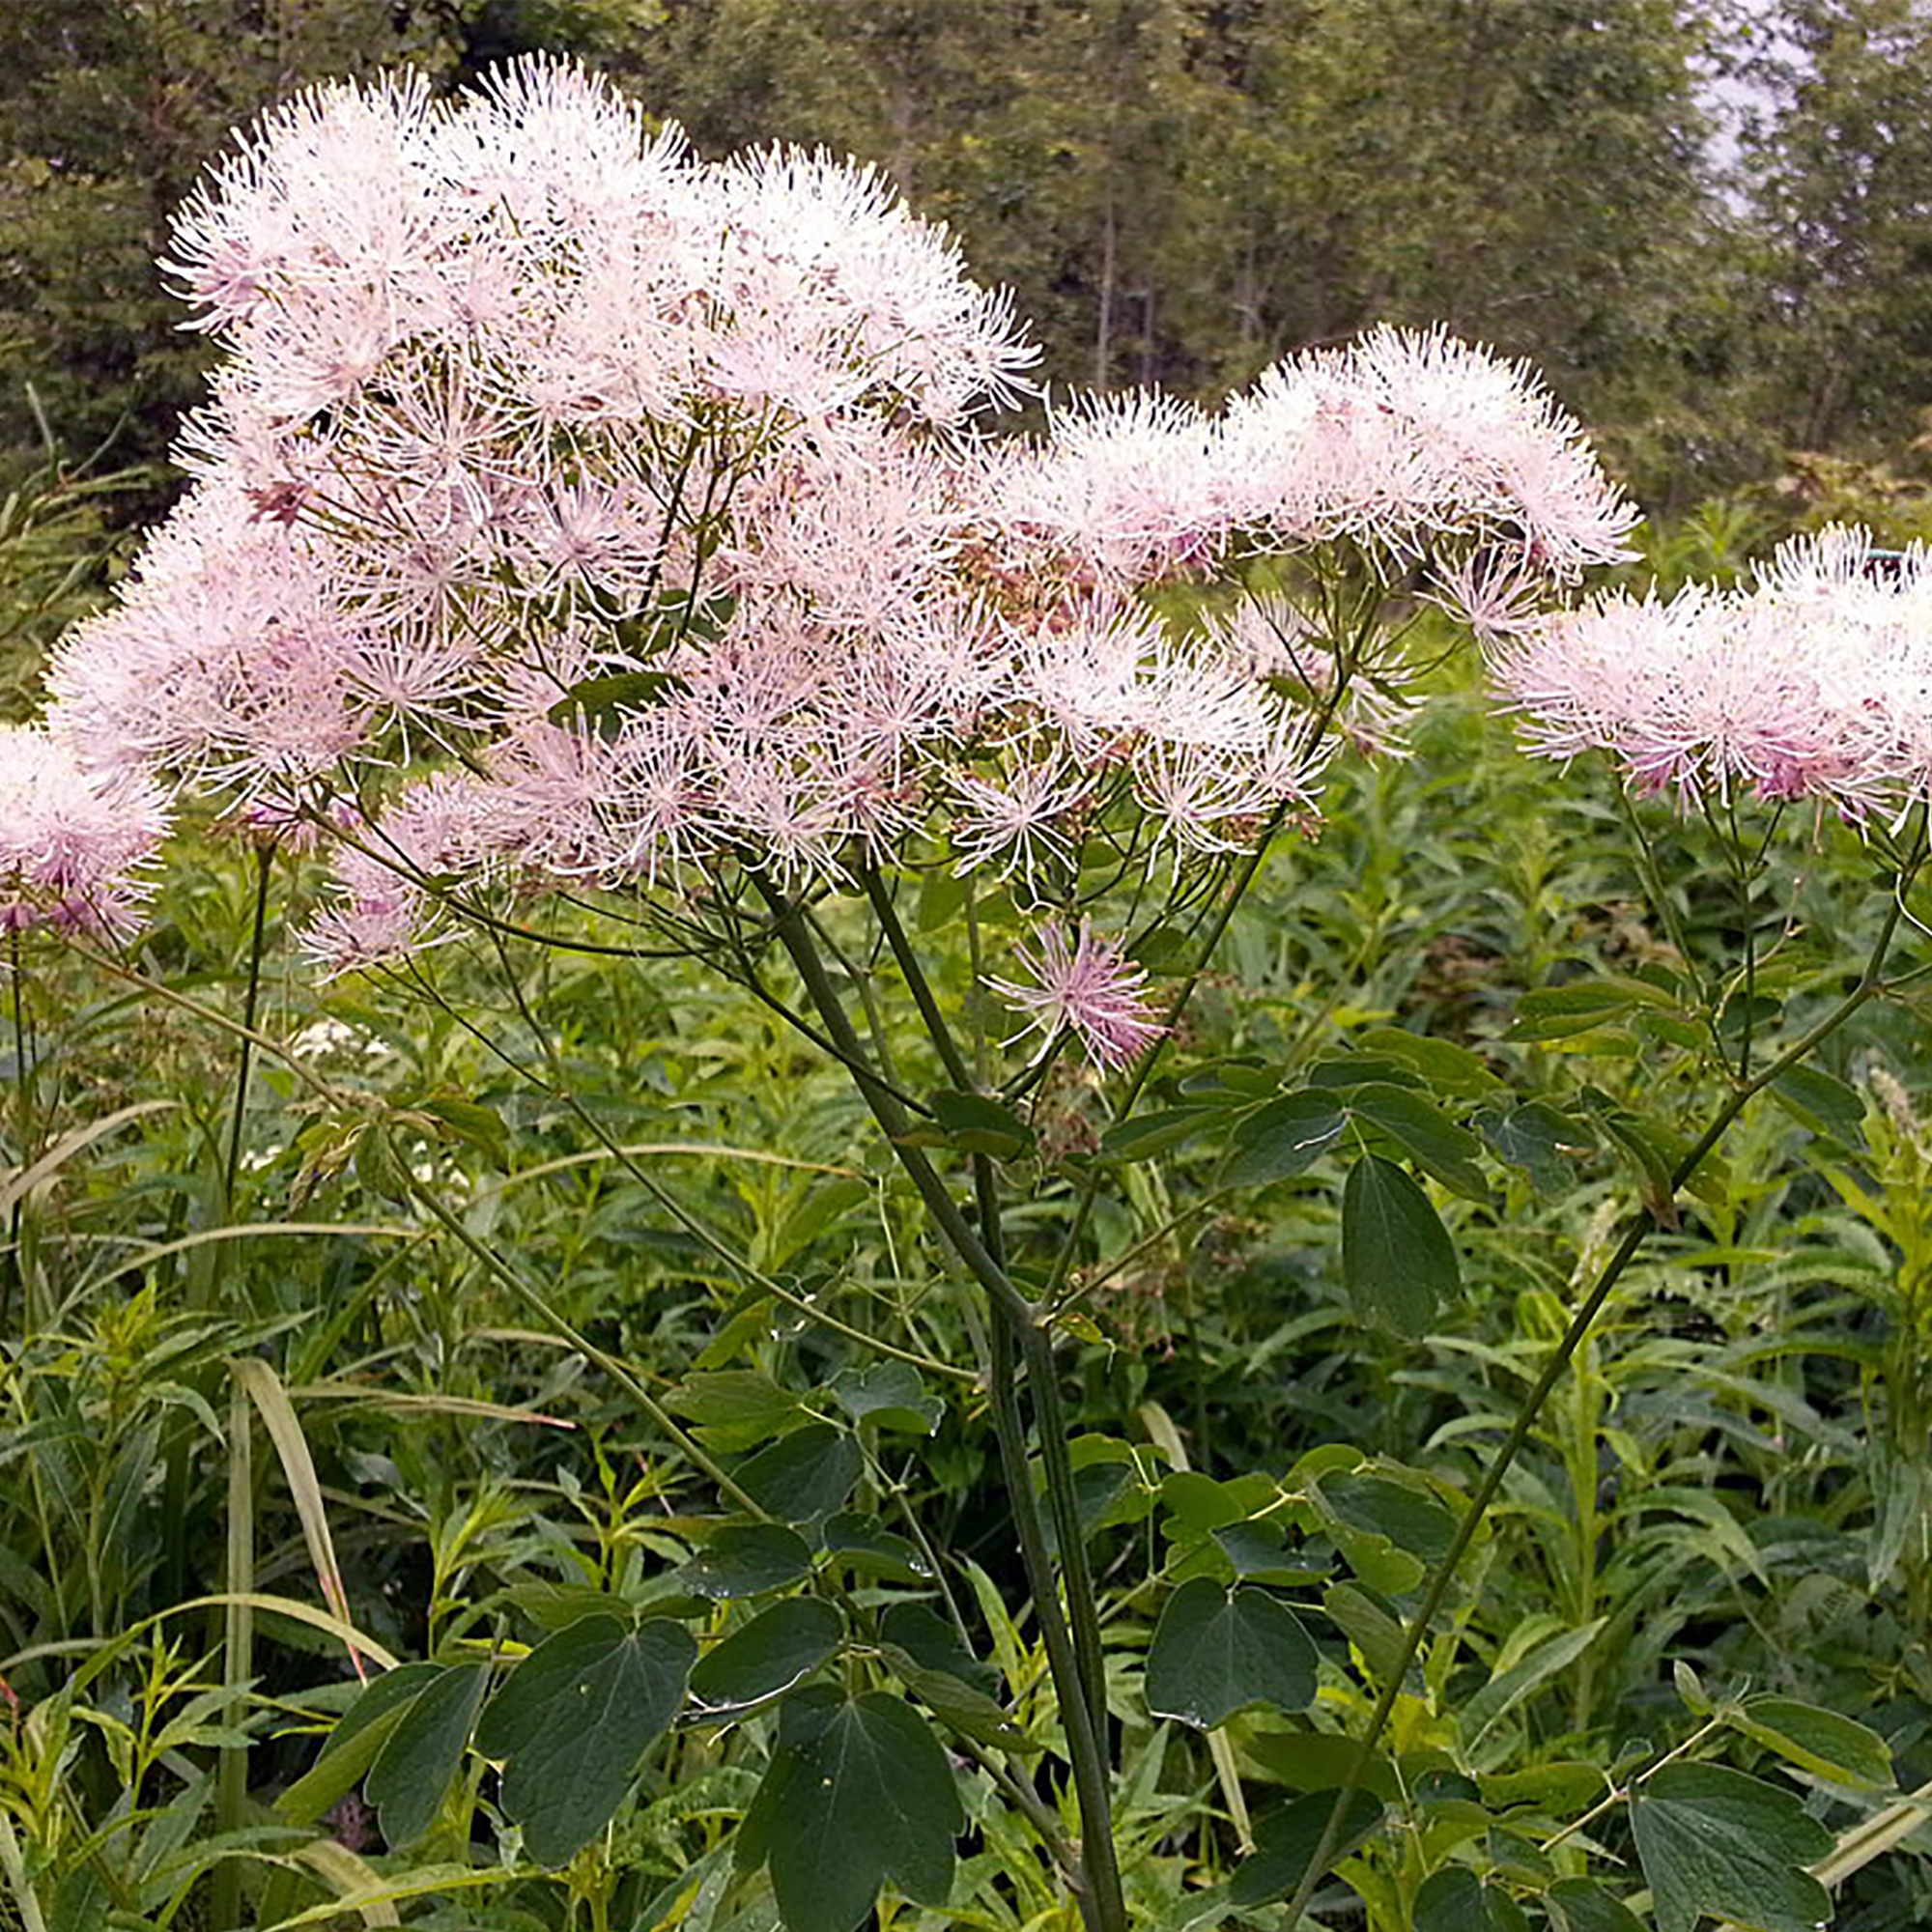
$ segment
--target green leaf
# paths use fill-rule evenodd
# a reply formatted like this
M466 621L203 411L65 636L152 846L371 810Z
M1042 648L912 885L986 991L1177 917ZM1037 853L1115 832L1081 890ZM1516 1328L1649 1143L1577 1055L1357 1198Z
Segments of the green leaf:
M1574 981L1559 987L1538 989L1525 994L1520 1002L1507 1037L1513 1041L1529 1043L1566 1038L1618 1020L1639 1005L1670 1009L1676 1006L1667 994L1645 982L1622 978Z
M1461 1707L1460 1721L1464 1749L1472 1752L1489 1729L1551 1677L1566 1668L1592 1645L1607 1619L1600 1617L1577 1629L1560 1634L1537 1645L1508 1669L1497 1674Z
M901 1699L875 1690L851 1698L829 1686L814 1686L795 1693L782 1705L775 1754L738 1833L737 1860L743 1869L768 1861L777 1901L788 1932L853 1932L871 1909L882 1882L890 1877L909 1897L933 1906L944 1906L952 1880L955 1837L966 1826L947 1756L924 1721Z
M1632 1911L1595 1882L1583 1879L1566 1879L1552 1886L1545 1896L1554 1932L1645 1932L1641 1922Z
M1373 1123L1397 1141L1420 1167L1456 1192L1479 1201L1487 1197L1487 1182L1477 1160L1482 1146L1476 1136L1458 1125L1429 1098L1408 1089L1371 1082L1351 1090L1348 1095L1349 1110Z
M908 1538L888 1530L878 1518L858 1511L842 1511L827 1519L822 1531L824 1550L860 1570L911 1582L930 1582L931 1571L924 1555Z
M604 1828L624 1799L642 1751L674 1719L697 1651L695 1640L685 1628L660 1617L634 1628L614 1616L589 1616L544 1640L520 1663L486 1708L477 1730L477 1749L504 1764L499 1801L508 1816L522 1827L526 1854L544 1866L560 1866Z
M575 684L546 713L550 723L565 726L581 724L601 732L620 725L628 715L649 707L676 681L664 671L635 670L588 676Z
M696 1424L696 1433L706 1445L728 1453L753 1448L810 1421L810 1414L794 1396L762 1374L749 1369L691 1373L667 1396L667 1407Z
M1425 1194L1405 1171L1374 1154L1357 1161L1344 1185L1342 1274L1358 1316L1412 1338L1428 1332L1442 1298L1455 1293L1461 1282L1455 1247Z
M1002 1161L1014 1158L1032 1150L1035 1138L1033 1128L1004 1102L985 1094L943 1088L930 1094L930 1107L945 1143L968 1153L980 1153Z
M1321 1502L1343 1525L1376 1534L1433 1567L1445 1555L1458 1528L1457 1517L1420 1479L1371 1467L1324 1475L1313 1486Z
M356 1786L378 1755L384 1742L424 1689L441 1674L441 1667L430 1662L405 1663L373 1679L336 1723L323 1745L313 1767L282 1793L275 1805L277 1813L299 1826L312 1823Z
M793 1432L739 1465L732 1473L736 1482L765 1510L787 1522L810 1523L839 1510L856 1483L863 1463L859 1447L848 1432L819 1421Z
M836 1401L855 1422L870 1421L879 1427L930 1436L944 1417L944 1403L927 1393L918 1371L908 1364L889 1360L867 1370L840 1369L828 1385Z
M1506 1085L1476 1053L1452 1042L1395 1027L1372 1028L1355 1037L1358 1044L1369 1052L1388 1055L1416 1069L1435 1092L1470 1098L1500 1090Z
M1499 1158L1525 1171L1539 1191L1551 1195L1564 1193L1574 1181L1573 1155L1589 1150L1595 1139L1588 1128L1542 1101L1531 1101L1507 1112L1484 1109L1473 1117L1473 1126Z
M1520 1906L1500 1885L1485 1884L1467 1867L1450 1865L1435 1871L1415 1895L1410 1932L1528 1932L1528 1921Z
M1705 1764L1674 1764L1662 1768L1634 1789L1631 1809L1637 1853L1651 1889L1659 1932L1691 1932L1701 1914L1736 1918L1763 1932L1814 1932L1832 1918L1831 1895L1804 1867L1827 1855L1835 1843L1831 1832L1807 1812L1797 1796L1727 1768Z
M1208 1578L1198 1577L1181 1585L1168 1602L1156 1627L1147 1658L1146 1693L1149 1710L1157 1717L1174 1717L1199 1728L1212 1729L1248 1705L1264 1703L1286 1712L1301 1711L1314 1701L1318 1653L1293 1614L1262 1589L1242 1584L1230 1593Z
M1331 1586L1323 1595L1323 1609L1357 1648L1368 1669L1384 1684L1394 1670L1405 1641L1404 1628L1377 1598L1357 1585L1344 1581Z
M368 1774L365 1797L378 1809L380 1828L388 1846L399 1849L414 1843L430 1828L459 1769L488 1683L489 1668L478 1662L445 1669L412 1700L385 1740Z
M1889 1748L1875 1730L1837 1713L1780 1696L1752 1697L1728 1713L1731 1723L1788 1761L1835 1783L1878 1789L1890 1788L1894 1779Z
M1340 1139L1348 1119L1333 1094L1303 1092L1282 1096L1242 1117L1232 1134L1230 1157L1222 1178L1226 1184L1241 1186L1264 1185L1304 1172Z
M1098 1152L1102 1160L1123 1163L1149 1159L1181 1145L1226 1117L1224 1108L1193 1106L1162 1109L1114 1123L1101 1133Z
M1229 1887L1229 1901L1238 1910L1248 1910L1286 1897L1297 1888L1319 1845L1338 1794L1336 1789L1322 1789L1304 1795L1260 1821L1255 1828L1255 1852L1236 1868ZM1357 1848L1379 1828L1385 1808L1379 1800L1359 1788L1350 1794L1328 1861L1330 1867Z
M1618 1103L1597 1087L1585 1087L1579 1096L1598 1126L1620 1151L1640 1180L1646 1203L1666 1226L1675 1226L1677 1218L1671 1179L1672 1162L1652 1122Z
M721 1528L704 1548L676 1573L686 1588L699 1596L716 1599L753 1597L793 1583L810 1573L811 1549L796 1532L777 1523L733 1523Z
M794 1687L835 1652L843 1633L842 1619L833 1605L812 1597L793 1597L769 1607L715 1646L691 1672L688 1690L695 1703L704 1708L693 1715L706 1719L728 1718Z
M1286 1531L1279 1521L1264 1519L1218 1526L1210 1532L1213 1542L1221 1548L1237 1577L1260 1583L1305 1585L1328 1574L1333 1562L1328 1558L1317 1559L1298 1550L1292 1555L1286 1549Z
M901 1650L925 1671L949 1674L990 1696L998 1690L999 1675L992 1667L973 1658L952 1624L923 1604L902 1602L889 1605L880 1615L879 1635L882 1643Z
M1863 1130L1864 1103L1855 1090L1822 1069L1801 1064L1785 1070L1771 1083L1772 1097L1804 1125L1856 1151L1866 1145Z

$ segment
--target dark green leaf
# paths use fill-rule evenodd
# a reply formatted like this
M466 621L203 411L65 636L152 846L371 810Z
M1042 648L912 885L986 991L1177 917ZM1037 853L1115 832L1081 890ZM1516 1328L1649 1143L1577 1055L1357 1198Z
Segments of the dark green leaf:
M1474 1126L1498 1157L1527 1172L1534 1185L1545 1194L1561 1194L1572 1184L1575 1175L1570 1163L1575 1153L1589 1150L1595 1137L1587 1127L1540 1101L1530 1101L1506 1113L1487 1109L1474 1116Z
M1513 1041L1537 1042L1569 1037L1619 1019L1640 1005L1670 1009L1675 1003L1663 991L1639 980L1618 979L1577 981L1558 987L1533 990L1520 999L1507 1037Z
M504 1761L499 1800L506 1814L523 1828L526 1852L543 1866L559 1866L603 1830L623 1800L644 1748L673 1721L697 1650L687 1629L661 1618L634 1628L614 1616L589 1616L546 1639L521 1662L486 1708L477 1730L477 1748L487 1757Z
M676 1573L686 1587L698 1596L717 1599L754 1597L795 1582L810 1572L811 1549L795 1531L778 1524L739 1523L718 1530L709 1544Z
M1320 1498L1343 1524L1378 1535L1432 1566L1445 1554L1457 1529L1457 1519L1440 1498L1414 1477L1404 1478L1373 1467L1322 1476L1318 1485Z
M862 1463L859 1447L849 1433L822 1421L797 1430L748 1460L733 1471L734 1479L761 1507L786 1522L810 1523L839 1509L857 1482Z
M579 723L600 731L620 725L627 716L651 706L674 681L669 674L661 671L639 670L595 675L580 681L550 708L547 717L552 724L568 726Z
M1803 1867L1828 1855L1834 1842L1832 1833L1808 1813L1795 1795L1725 1767L1689 1763L1664 1766L1634 1788L1631 1809L1638 1857L1652 1890L1658 1932L1691 1932L1701 1914L1736 1918L1763 1932L1814 1932L1832 1918L1831 1895Z
M1299 1792L1332 1791L1354 1768L1359 1754L1355 1739L1340 1734L1300 1731L1273 1731L1251 1727L1243 1740L1243 1749L1287 1787ZM1405 1787L1392 1759L1378 1751L1372 1757L1358 1788L1389 1804L1400 1801Z
M457 1774L488 1683L488 1667L477 1662L445 1669L414 1698L385 1740L367 1776L366 1800L378 1808L380 1828L388 1846L399 1849L414 1843L428 1830Z
M931 1109L946 1143L966 1152L980 1153L1002 1160L1012 1159L1029 1151L1034 1143L1033 1129L1017 1113L997 1099L985 1094L942 1088L930 1096Z
M727 1452L748 1449L805 1424L811 1418L797 1398L762 1374L749 1369L692 1373L668 1394L667 1406L696 1424L696 1434L708 1446Z
M1273 1100L1239 1120L1232 1135L1230 1157L1222 1179L1230 1185L1263 1185L1302 1173L1342 1137L1347 1117L1334 1095L1304 1091Z
M1863 1129L1864 1104L1860 1095L1846 1084L1819 1068L1801 1064L1785 1070L1771 1083L1772 1096L1805 1126L1852 1150L1862 1150L1865 1144Z
M1446 1040L1394 1027L1373 1028L1356 1037L1362 1048L1397 1059L1420 1072L1434 1091L1457 1096L1477 1096L1502 1088L1505 1084L1474 1052Z
M918 1371L908 1364L889 1360L866 1370L841 1369L828 1384L836 1401L855 1422L870 1421L879 1427L930 1435L945 1414L942 1401L927 1393Z
M1347 1097L1349 1109L1391 1136L1428 1173L1458 1193L1480 1200L1487 1196L1486 1182L1477 1159L1482 1145L1475 1136L1455 1123L1441 1109L1424 1095L1407 1089L1379 1083L1369 1083L1351 1090Z
M1313 1791L1257 1822L1254 1853L1237 1866L1229 1885L1229 1900L1236 1909L1247 1910L1289 1896L1300 1884L1333 1811L1338 1789ZM1365 1790L1351 1792L1326 1862L1329 1869L1358 1847L1379 1828L1383 1814L1382 1803Z
M1314 1645L1291 1611L1262 1589L1242 1584L1231 1592L1203 1577L1182 1584L1168 1602L1156 1627L1147 1659L1146 1696L1150 1712L1211 1729L1250 1704L1264 1703L1287 1713L1305 1709L1315 1697L1317 1656Z
M901 1649L924 1670L949 1674L990 1696L998 1688L999 1677L992 1667L974 1659L952 1624L923 1604L897 1603L888 1605L881 1614L879 1629L880 1642Z
M1642 1924L1634 1913L1597 1883L1583 1879L1566 1879L1552 1886L1546 1896L1554 1932L1645 1932Z
M710 1651L690 1674L689 1690L702 1717L728 1717L792 1688L826 1660L837 1649L842 1634L842 1620L834 1605L813 1597L794 1597L767 1608Z
M1889 1747L1875 1731L1838 1713L1778 1696L1753 1697L1729 1714L1734 1725L1792 1763L1837 1783L1879 1789L1889 1788L1894 1778Z
M1355 1163L1345 1185L1343 1208L1343 1277L1358 1316L1414 1338L1428 1332L1441 1299L1455 1293L1461 1280L1454 1245L1423 1191L1402 1169L1373 1154Z
M1286 1534L1280 1522L1264 1519L1218 1526L1210 1533L1239 1577L1260 1583L1305 1585L1326 1575L1332 1564L1327 1558L1318 1560L1298 1550L1292 1555L1286 1550Z
M1411 1932L1528 1932L1528 1921L1520 1906L1499 1885L1482 1883L1470 1869L1451 1865L1437 1870L1422 1887L1415 1898Z
M773 1760L740 1830L736 1857L744 1869L769 1861L773 1887L787 1932L853 1932L871 1909L882 1882L890 1877L910 1897L932 1906L943 1906L952 1884L955 1837L966 1826L946 1754L924 1721L901 1699L874 1690L850 1699L832 1687L807 1687L783 1703Z
M931 1570L924 1556L908 1538L888 1530L878 1518L858 1511L843 1511L826 1520L822 1534L825 1550L856 1568L870 1574L890 1576L901 1581L930 1582Z
M1322 1605L1330 1617L1357 1648L1370 1672L1385 1683L1395 1668L1405 1641L1404 1628L1375 1596L1355 1584L1341 1581L1325 1591Z
M343 1715L322 1746L315 1765L282 1793L276 1804L276 1812L297 1824L311 1824L356 1786L415 1697L442 1673L440 1665L412 1662L374 1678Z
M1109 1126L1100 1136L1099 1152L1102 1160L1130 1162L1151 1158L1187 1142L1225 1117L1224 1108L1194 1106L1157 1110Z

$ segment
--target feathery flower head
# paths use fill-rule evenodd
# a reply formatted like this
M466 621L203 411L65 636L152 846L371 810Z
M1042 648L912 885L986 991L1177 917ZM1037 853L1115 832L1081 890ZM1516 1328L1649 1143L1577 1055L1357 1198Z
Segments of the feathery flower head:
M100 775L82 765L71 744L44 724L0 725L0 928L13 929L43 924L111 933L128 928L151 887L138 870L152 859L167 829L167 809L157 786L138 773Z
M1518 629L1492 646L1492 673L1532 752L1566 760L1593 748L1610 752L1639 790L1674 789L1687 806L1742 788L1772 802L1816 797L1855 819L1932 795L1932 555L1915 546L1892 572L1875 570L1867 533L1835 528L1783 544L1748 587L1719 594L1690 587L1668 601L1610 594Z
M986 981L1017 1009L1032 1016L1020 1036L1038 1030L1049 1043L1065 1029L1076 1034L1092 1059L1105 1069L1127 1065L1164 1031L1145 994L1145 970L1131 966L1114 943L1094 934L1090 921L1083 920L1070 947L1065 927L1054 922L1039 933L1037 956L1017 946L1014 956L1037 982L1029 987L992 977Z

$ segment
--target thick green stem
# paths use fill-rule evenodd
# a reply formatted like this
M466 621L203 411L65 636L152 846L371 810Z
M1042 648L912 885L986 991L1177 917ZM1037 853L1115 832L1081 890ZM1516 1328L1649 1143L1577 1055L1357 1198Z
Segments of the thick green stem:
M1406 1674L1488 1510L1549 1394L1657 1220L1649 1208L1638 1208L1627 1218L1617 1245L1543 1370L1520 1405L1502 1445L1472 1494L1452 1542L1432 1576L1423 1602L1407 1625L1400 1651L1390 1665L1369 1723L1332 1804L1326 1824L1286 1915L1286 1923L1295 1925L1327 1867L1350 1800L1367 1773L1376 1744L1388 1723ZM1905 889L1924 858L1923 830L1913 861L1900 883L1866 965L1851 991L1820 1021L1748 1081L1741 1081L1672 1172L1668 1196L1673 1199L1716 1147L1748 1101L1845 1023L1882 988L1880 973L1901 917Z
M230 1405L228 1453L227 1589L230 1599L224 1609L223 1685L239 1694L253 1676L252 1606L243 1600L254 1588L252 1437L253 1420L249 1396L239 1375L233 1380ZM220 1833L239 1833L246 1825L249 1746L245 1741L221 1747L217 1774L216 1817ZM211 1877L211 1923L215 1932L230 1932L241 1923L241 1874L239 1861L231 1859L218 1863ZM230 1708L229 1724L239 1723L239 1712Z
M1080 1906L1090 1932L1125 1932L1126 1924L1111 1820L1110 1773L1086 1672L1061 1607L1060 1594L1033 1488L1016 1388L1015 1337L1027 1353L1029 1370L1034 1373L1037 1348L1044 1350L1048 1363L1035 1382L1054 1396L1049 1339L1036 1324L1037 1310L1005 1273L996 1180L990 1162L976 1158L976 1203L982 1228L974 1230L921 1150L903 1139L912 1123L889 1088L873 1074L801 913L774 887L760 878L759 889L774 910L777 931L844 1064L945 1238L994 1303L990 1397L994 1421L1025 1568L1065 1731L1082 1825ZM895 952L907 978L932 999L901 929ZM1056 1496L1056 1525L1063 1551L1084 1552L1076 1526L1071 1540L1063 1526ZM1090 1575L1086 1588L1095 1663L1099 1663L1098 1631ZM1069 1570L1069 1597L1081 1614ZM1070 1468L1065 1501L1071 1515ZM890 942L897 921L884 926ZM1042 1410L1041 1438L1049 1433Z
M1024 1429L1017 1402L1013 1326L996 1316L992 1325L991 1407L1022 1555L1066 1736L1082 1827L1080 1867L1085 1883L1078 1899L1089 1932L1127 1932L1112 1827L1109 1767L1092 1723L1078 1661L1060 1605L1026 1454Z
M1108 1736L1104 1664L1095 1588L1077 1507L1073 1472L1067 1451L1066 1429L1049 1333L1037 1320L1015 1325L1038 1419L1043 1467L1063 1570L1074 1643L1091 1721L1103 1747ZM972 1075L956 1046L921 962L898 918L889 889L874 870L865 874L865 886L882 929L948 1074L965 1091L973 1087ZM1002 1269L1005 1264L995 1172L990 1160L980 1154L974 1163L981 1239Z

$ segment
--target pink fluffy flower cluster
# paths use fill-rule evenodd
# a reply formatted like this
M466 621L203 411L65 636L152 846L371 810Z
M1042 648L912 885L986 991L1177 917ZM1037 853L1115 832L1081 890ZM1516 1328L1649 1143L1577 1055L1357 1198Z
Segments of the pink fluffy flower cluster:
M167 809L159 786L138 770L107 776L88 770L62 737L41 725L0 725L0 931L16 932L39 924L93 933L121 933L133 925L148 887L141 869L153 857L166 830Z
M1542 755L1566 760L1592 749L1611 753L1640 791L1674 789L1687 808L1747 791L1770 802L1816 799L1857 821L1932 797L1932 554L1918 546L1898 557L1875 557L1868 533L1836 527L1782 545L1748 586L1725 593L1691 585L1670 599L1600 596L1574 611L1545 616L1489 639L1496 681L1522 719L1525 743Z
M1215 415L1151 394L1068 404L1038 437L993 437L984 419L1026 394L1034 353L1004 298L969 279L955 245L864 168L781 149L708 163L576 66L532 58L447 103L413 81L313 92L267 118L180 214L168 270L224 352L210 398L181 440L191 488L145 549L117 606L65 639L49 678L58 731L100 783L200 785L257 810L355 829L310 946L332 968L376 960L422 939L447 879L552 880L698 903L734 868L792 891L907 854L999 875L1020 902L1069 908L1084 842L1103 835L1144 867L1240 848L1273 813L1309 806L1324 753L1309 707L1336 680L1320 612L1249 605L1206 622L1168 615L1144 593L1261 552L1289 557L1338 545L1384 585L1426 561L1450 602L1521 598L1620 554L1634 513L1529 372L1440 334L1391 330L1281 364Z

